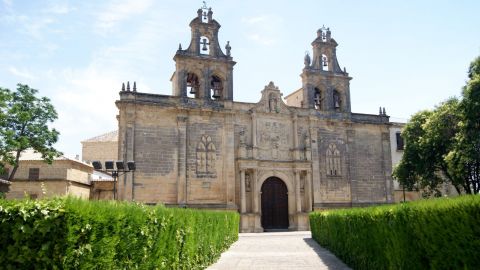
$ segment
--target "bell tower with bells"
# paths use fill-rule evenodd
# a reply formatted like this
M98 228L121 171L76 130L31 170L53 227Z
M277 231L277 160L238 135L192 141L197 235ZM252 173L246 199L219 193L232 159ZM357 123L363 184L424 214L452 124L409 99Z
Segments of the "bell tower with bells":
M319 111L349 113L351 112L350 95L349 82L352 78L348 74L345 69L341 69L337 59L336 52L337 42L332 38L330 29L323 26L317 32L317 38L311 43L313 52L312 58L307 51L304 58L305 65L301 75L303 96L302 107L307 108L315 109Z
M225 54L221 49L218 38L218 31L221 26L217 21L212 18L213 14L212 9L207 7L204 0L202 7L197 10L197 16L190 22L191 32L191 39L189 47L184 50L180 44L174 58L176 70L171 79L173 86L173 96L186 97L209 100L216 100L233 101L233 67L236 63L231 56L231 47L228 41L225 46Z

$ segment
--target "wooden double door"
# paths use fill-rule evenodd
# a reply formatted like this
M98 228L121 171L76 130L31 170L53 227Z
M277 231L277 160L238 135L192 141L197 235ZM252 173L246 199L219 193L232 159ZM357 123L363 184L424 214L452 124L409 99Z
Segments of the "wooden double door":
M262 226L265 230L280 229L288 229L289 224L288 215L288 191L286 186L284 182L280 179L276 177L269 177L263 184L261 188L261 209L262 213L261 218Z

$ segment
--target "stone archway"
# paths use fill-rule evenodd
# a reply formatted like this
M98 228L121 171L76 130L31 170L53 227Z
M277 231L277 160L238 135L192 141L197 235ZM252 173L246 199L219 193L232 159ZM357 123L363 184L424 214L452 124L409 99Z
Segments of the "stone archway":
M271 177L263 182L261 189L261 223L264 230L269 230L288 229L289 225L288 204L288 190L286 184L279 178L275 177Z

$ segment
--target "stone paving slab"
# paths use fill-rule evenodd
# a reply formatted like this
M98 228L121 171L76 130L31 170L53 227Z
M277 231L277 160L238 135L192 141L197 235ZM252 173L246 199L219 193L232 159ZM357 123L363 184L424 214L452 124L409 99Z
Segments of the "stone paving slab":
M239 240L235 243L225 252L221 256L218 262L208 268L210 270L251 269L260 269L264 270L271 269L279 270L306 269L340 269L351 269L327 250L321 247L312 239L309 231L304 232L286 232L264 233L243 233L239 234Z

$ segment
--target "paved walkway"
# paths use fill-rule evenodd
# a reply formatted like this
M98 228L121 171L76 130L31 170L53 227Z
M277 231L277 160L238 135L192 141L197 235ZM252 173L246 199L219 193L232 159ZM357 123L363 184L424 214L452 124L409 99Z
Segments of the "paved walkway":
M319 246L311 237L311 233L307 231L305 232L287 232L265 233L240 233L238 241L231 246L227 251L222 254L218 262L207 269L213 270L248 269L272 269L279 270L286 269L290 270L297 269L350 269L342 262L327 250Z

